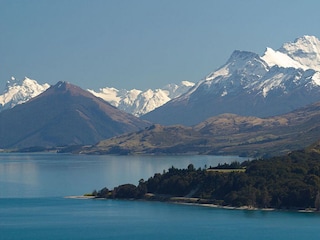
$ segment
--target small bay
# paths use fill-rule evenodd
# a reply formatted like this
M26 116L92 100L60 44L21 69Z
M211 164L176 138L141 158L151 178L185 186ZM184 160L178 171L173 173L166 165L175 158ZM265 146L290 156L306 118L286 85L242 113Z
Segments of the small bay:
M78 199L64 198L68 195L79 195L105 186L109 188L128 182L137 184L140 178L146 179L157 172L161 172L172 166L179 168L184 168L191 163L198 168L236 160L241 161L246 159L235 157L205 156L93 156L38 153L39 154L0 154L0 225L1 239L11 240L22 239L30 240L47 239L178 239L288 239L319 239L320 214L315 213L307 213L272 211L231 210L157 202L108 200Z

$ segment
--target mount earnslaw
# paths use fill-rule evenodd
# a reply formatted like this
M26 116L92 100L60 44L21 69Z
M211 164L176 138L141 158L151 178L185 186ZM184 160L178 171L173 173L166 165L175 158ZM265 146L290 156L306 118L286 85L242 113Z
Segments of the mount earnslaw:
M142 116L142 118L149 121L166 125L178 124L189 125L197 124L210 117L225 113L232 113L247 116L267 117L285 113L320 100L320 40L313 36L304 36L297 39L292 43L286 43L279 49L275 51L268 47L262 57L252 52L242 51L234 51L228 61L221 67L207 76L186 93L168 102L162 106Z

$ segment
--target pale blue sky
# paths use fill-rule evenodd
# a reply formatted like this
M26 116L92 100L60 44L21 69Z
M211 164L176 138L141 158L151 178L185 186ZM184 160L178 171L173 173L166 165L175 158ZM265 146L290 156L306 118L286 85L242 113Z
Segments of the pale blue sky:
M54 84L59 81L68 81L83 88L98 89L102 87L131 88L145 89L162 87L168 83L177 83L184 80L197 82L209 73L224 64L234 50L247 50L262 54L266 47L278 48L285 42L291 42L302 35L313 35L320 38L320 0L271 0L267 1L251 0L76 0L0 0L0 93L11 76L21 79L25 76L35 79L39 82Z

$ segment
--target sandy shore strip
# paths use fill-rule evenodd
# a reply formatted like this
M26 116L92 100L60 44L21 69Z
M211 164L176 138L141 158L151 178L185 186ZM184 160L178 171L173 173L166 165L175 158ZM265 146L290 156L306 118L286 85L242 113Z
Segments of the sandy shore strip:
M189 205L199 206L213 208L218 208L232 210L249 210L268 211L275 211L278 209L272 208L258 208L250 206L242 206L238 207L228 206L224 206L210 203L206 203L206 200L197 198L176 197L175 197L173 197L169 199L169 202L180 204Z
M287 209L265 208L260 208L249 206L242 206L238 207L228 206L219 205L211 203L206 203L205 199L194 198L178 197L172 197L163 201L159 200L158 201L171 203L176 204L188 205L193 206L198 206L211 208L215 208L231 210L242 210L263 211L290 211L304 213L312 213L319 212L315 210L317 209ZM66 196L63 198L74 199L108 199L106 198L98 198L94 196L91 196L81 195L79 196ZM154 197L156 195L152 194L148 194L146 195L150 198L148 199L136 199L136 200L157 201L156 199L151 200L150 197ZM126 199L129 200L135 200L133 199ZM203 202L200 201L202 200Z
M67 196L63 198L74 199L93 199L97 197L93 196L87 196L82 195L78 196Z

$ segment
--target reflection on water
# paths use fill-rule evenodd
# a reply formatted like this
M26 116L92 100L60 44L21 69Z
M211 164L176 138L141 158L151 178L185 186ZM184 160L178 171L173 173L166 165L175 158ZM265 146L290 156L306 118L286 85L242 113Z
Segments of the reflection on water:
M186 168L191 162L197 168L201 168L218 165L218 163L229 163L236 160L242 161L247 159L231 156L226 157L224 156L97 156L73 155L46 153L39 153L35 154L0 154L0 187L1 185L0 197L41 197L54 196L77 195L81 194L105 187L112 188L121 184L128 183L138 184L140 178L147 179L157 173L161 173L172 166L179 168Z

